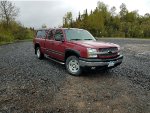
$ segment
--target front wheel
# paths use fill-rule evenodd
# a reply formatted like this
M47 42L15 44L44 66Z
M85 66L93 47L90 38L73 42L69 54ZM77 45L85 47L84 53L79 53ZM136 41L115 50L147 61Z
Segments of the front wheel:
M69 73L73 75L78 76L81 74L82 70L79 63L79 59L75 56L71 56L67 58L66 63L66 68Z

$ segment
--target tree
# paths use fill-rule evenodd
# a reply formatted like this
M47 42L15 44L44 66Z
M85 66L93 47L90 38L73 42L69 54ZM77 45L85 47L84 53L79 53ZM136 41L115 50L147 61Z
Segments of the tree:
M63 18L63 26L66 27L72 27L73 18L72 17L72 12L67 12L65 16Z
M18 16L19 10L12 2L8 1L0 1L0 17L2 20L3 21L6 23L6 27L8 27L11 21L16 20L14 19Z
M124 17L127 13L128 11L125 4L123 2L120 6L120 12L119 12L122 20L123 18L124 20Z
M81 15L79 11L78 19L80 22L81 19Z
M103 12L107 12L107 5L102 2L98 1L97 4L98 11L99 10Z
M112 6L110 10L108 10L108 6L104 3L99 1L96 8L90 11L89 15L87 9L82 13L79 12L79 14L77 18L76 16L76 20L72 20L72 14L70 12L70 14L67 13L64 17L64 19L63 28L64 26L71 27L69 26L74 27L81 28L89 30L94 36L99 37L103 37L101 36L108 37L133 37L131 38L137 37L141 37L141 38L145 37L149 38L150 36L150 14L148 13L147 13L143 16L138 14L138 11L136 10L132 11L128 11L125 4L123 2L120 6L120 10L118 14L116 11L116 7ZM72 21L70 22L71 19Z
M110 10L111 16L116 16L116 7L114 5Z
M150 18L150 14L148 13L147 13L143 16L146 18Z
M136 11L130 11L132 12L128 12L125 17L126 22L136 22L136 21L138 17L138 12Z
M88 29L89 24L88 21L88 15L87 8L81 16L82 24L82 26L81 27L85 29Z

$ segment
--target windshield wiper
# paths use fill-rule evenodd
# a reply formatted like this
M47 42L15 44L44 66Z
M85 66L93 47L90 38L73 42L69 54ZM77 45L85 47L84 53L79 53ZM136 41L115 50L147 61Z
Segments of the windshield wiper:
M80 40L82 39L80 39L69 39L72 40L77 40L75 41Z
M94 40L92 39L83 39L86 40Z

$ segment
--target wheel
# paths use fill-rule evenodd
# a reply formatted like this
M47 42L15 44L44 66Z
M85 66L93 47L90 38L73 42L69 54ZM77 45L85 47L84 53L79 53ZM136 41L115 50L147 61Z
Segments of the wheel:
M37 47L36 50L36 54L38 59L42 59L44 56L41 52L40 47Z
M82 70L79 63L79 59L75 56L71 56L67 58L66 63L66 68L69 73L75 76L79 76L81 74Z

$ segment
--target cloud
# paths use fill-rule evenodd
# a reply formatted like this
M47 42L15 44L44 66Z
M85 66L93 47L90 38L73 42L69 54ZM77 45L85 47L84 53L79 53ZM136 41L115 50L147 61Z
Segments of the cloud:
M20 8L20 13L18 18L16 19L19 20L20 20L23 25L24 23L24 25L29 27L30 26L37 28L41 27L44 23L45 24L50 27L54 27L60 25L58 24L62 24L62 18L67 11L68 10L64 5L62 1L32 1L34 2L28 1L17 1L16 3L15 1L15 5Z
M78 16L79 10L82 14L85 9L89 9L88 10L89 13L91 9L94 10L97 5L97 3L99 0L52 0L50 1L14 1L15 5L20 8L20 14L18 18L16 19L19 20L24 26L31 27L39 28L44 24L45 24L49 27L57 27L58 25L62 25L63 20L63 16L69 11L70 11L74 14L73 15L74 18ZM119 6L122 4L120 3L124 3L126 4L129 11L138 10L141 15L143 15L150 12L150 1L148 0L136 1L138 0L100 0L101 1L108 5L109 7L108 6L109 10L112 6L115 6L117 8L117 12L119 12Z

